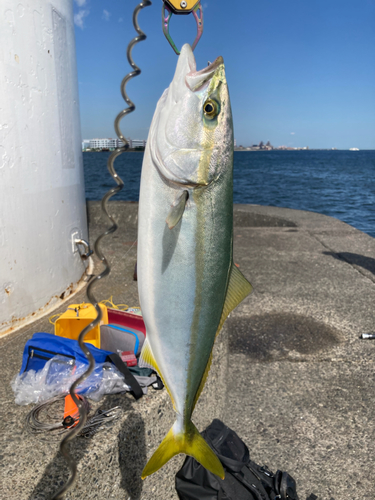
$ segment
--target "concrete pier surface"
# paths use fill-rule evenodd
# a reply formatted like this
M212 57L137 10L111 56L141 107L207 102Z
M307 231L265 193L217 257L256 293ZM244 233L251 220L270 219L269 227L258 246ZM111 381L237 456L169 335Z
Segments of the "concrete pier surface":
M212 370L193 419L201 431L216 416L233 428L248 445L251 458L275 471L279 469L288 471L296 480L300 500L373 500L375 496L374 468L375 438L374 341L360 339L360 334L375 332L375 239L335 219L311 212L251 205L234 205L234 258L240 269L254 286L254 291L231 315L218 339ZM178 499L174 489L174 476L183 460L178 456L159 472L141 482L140 471L174 421L173 412L166 391L151 391L137 403L128 395L108 396L93 407L109 408L119 404L124 411L120 421L88 439L78 439L71 448L78 462L78 481L66 499ZM67 468L58 453L59 441L48 434L41 437L29 435L24 428L24 418L33 406L16 406L9 382L20 369L24 343L37 331L53 332L53 327L45 317L30 325L0 339L1 365L1 498L12 500L47 500L68 476ZM137 286L133 279L136 251L137 203L111 202L110 210L118 221L120 230L103 240L102 248L111 263L112 273L97 285L95 292L99 301L113 296L113 302L138 306ZM102 217L99 203L88 203L90 243L109 225ZM56 313L65 311L69 304L87 301L82 291L69 299Z

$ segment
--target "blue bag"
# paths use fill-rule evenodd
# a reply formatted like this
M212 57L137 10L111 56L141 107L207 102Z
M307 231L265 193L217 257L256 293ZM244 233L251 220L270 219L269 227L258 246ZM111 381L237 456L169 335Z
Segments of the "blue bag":
M48 361L56 355L67 357L69 361L72 359L80 363L89 364L87 359L79 346L78 341L45 333L35 333L31 339L27 341L24 349L23 358L20 374L26 371L31 370L40 371ZM103 363L107 361L111 361L109 358L112 352L99 349L89 343L85 343L97 363Z
M30 370L40 371L48 361L55 356L66 357L68 361L74 360L74 364L77 362L88 364L88 361L81 349L77 340L70 339L46 333L35 333L31 339L26 342L23 354L22 364L20 374ZM118 354L97 348L91 344L84 343L90 351L94 358L96 363L112 362L124 377L126 383L131 387L133 395L138 400L143 394L142 390L137 381L131 373L126 365L122 361Z

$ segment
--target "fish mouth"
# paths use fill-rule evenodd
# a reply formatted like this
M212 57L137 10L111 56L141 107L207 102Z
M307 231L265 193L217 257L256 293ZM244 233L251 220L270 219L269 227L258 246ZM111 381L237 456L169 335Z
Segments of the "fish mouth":
M196 61L193 53L190 46L187 43L182 49L181 54L187 58L190 71L186 74L185 81L188 88L192 91L197 91L201 89L213 76L217 70L224 62L223 57L221 56L217 57L215 61L211 63L206 67L198 71L197 72L196 65Z

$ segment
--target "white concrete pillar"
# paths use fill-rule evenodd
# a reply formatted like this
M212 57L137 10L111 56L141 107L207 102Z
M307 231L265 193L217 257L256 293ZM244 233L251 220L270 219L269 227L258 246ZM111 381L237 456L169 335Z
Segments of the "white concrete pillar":
M0 273L0 334L5 333L51 308L77 286L84 272L84 266L72 242L73 237L87 238L87 228L82 157L72 0L0 0Z

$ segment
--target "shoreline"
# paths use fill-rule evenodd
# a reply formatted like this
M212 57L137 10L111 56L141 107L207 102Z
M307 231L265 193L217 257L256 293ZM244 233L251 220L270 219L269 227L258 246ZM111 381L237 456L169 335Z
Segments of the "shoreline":
M293 148L287 149L289 148L281 149L277 148L271 149L258 149L234 148L234 152L281 152L304 151L304 152L311 151L316 151L335 152L333 151L342 152L354 152L352 153L361 152L370 152L375 151L375 149L362 149L357 151L353 151L349 149L340 149L336 148L332 149L328 148L327 149L323 148L311 148L307 149L303 148ZM86 151L86 150L81 153L111 153L115 151ZM123 152L124 153L144 153L144 150L134 150L130 149Z

